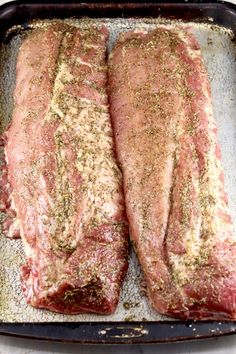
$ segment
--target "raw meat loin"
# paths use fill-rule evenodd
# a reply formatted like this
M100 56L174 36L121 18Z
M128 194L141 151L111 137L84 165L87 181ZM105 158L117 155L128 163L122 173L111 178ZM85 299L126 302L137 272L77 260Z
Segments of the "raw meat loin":
M14 95L14 110L11 124L6 134L7 140L5 147L9 181L12 191L11 197L20 227L20 232L25 247L26 263L22 268L22 287L28 303L36 307L69 314L88 312L108 314L114 311L118 302L120 289L127 269L127 241L128 231L123 198L121 173L117 165L114 153L112 132L107 103L106 84L107 77L106 50L107 30L103 27L99 29L93 27L82 29L59 23L55 23L47 27L35 29L24 40L19 52L16 71L16 83Z
M164 314L185 319L212 319L223 320L236 319L236 240L232 230L232 223L227 204L227 199L224 189L224 179L220 158L220 150L217 140L217 129L213 116L209 81L203 62L198 44L190 30L179 27L169 29L163 26L149 32L142 30L131 31L120 36L109 59L109 87L110 103L118 160L123 173L127 214L130 226L131 237L146 279L148 295L151 303L156 310Z

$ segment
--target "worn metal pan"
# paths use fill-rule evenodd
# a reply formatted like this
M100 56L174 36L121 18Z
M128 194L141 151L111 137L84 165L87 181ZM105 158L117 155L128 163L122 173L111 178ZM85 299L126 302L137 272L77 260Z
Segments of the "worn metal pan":
M0 7L0 42L5 46L21 32L27 30L32 20L52 19L80 18L85 16L91 18L95 21L105 21L112 33L110 48L116 32L126 28L127 24L131 27L137 25L154 26L159 19L176 20L194 24L203 52L212 85L214 110L219 128L219 138L222 146L223 160L223 165L226 175L226 185L231 205L233 209L233 217L236 222L236 185L235 181L236 171L236 126L235 122L236 104L236 51L234 45L234 37L236 33L236 5L220 2L179 2L157 3L101 3L56 2L14 1ZM130 317L127 323L118 306L118 313L114 316L104 318L99 316L89 317L56 317L50 322L50 314L32 320L27 314L21 316L19 311L15 314L11 312L14 307L9 307L8 317L0 316L0 334L12 335L22 337L66 342L118 344L139 343L157 343L214 337L223 335L236 333L236 322L216 322L212 321L192 322L174 321L154 314L150 309L145 317L146 304L141 311L136 308L132 309L134 317ZM132 297L137 295L136 287L129 295L123 295ZM131 272L137 265L133 259L131 263ZM0 253L3 248L4 243L0 243ZM20 311L24 312L26 307L19 307ZM124 287L130 287L129 279ZM206 23L207 30L203 30ZM198 24L202 29L198 30ZM14 75L5 76L10 78Z

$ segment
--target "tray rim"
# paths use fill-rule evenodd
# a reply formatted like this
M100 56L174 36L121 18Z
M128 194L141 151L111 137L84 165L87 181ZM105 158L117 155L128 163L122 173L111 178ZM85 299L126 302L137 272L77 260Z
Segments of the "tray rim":
M88 344L142 344L155 344L181 342L188 340L195 340L215 338L227 335L231 335L236 333L236 322L224 321L226 322L206 321L188 321L184 322L178 321L163 321L159 322L153 321L147 322L83 322L77 323L73 322L29 323L0 323L0 335L4 335L21 338L32 339L54 342ZM169 335L170 327L172 332L171 336ZM37 333L41 330L41 334ZM61 335L63 332L63 338Z
M21 338L43 340L56 342L90 344L137 344L160 343L170 343L191 340L196 340L222 336L236 334L236 321L181 321L171 320L169 321L162 321L104 322L95 321L91 322L56 322L14 323L0 322L0 335L6 335ZM213 2L209 0L189 0L188 2L175 0L163 2L149 1L145 3L124 1L124 2L110 2L88 1L84 2L68 1L53 1L14 0L0 5L0 16L9 16L11 10L15 7L19 9L23 6L33 6L41 5L42 7L63 5L66 6L87 6L92 5L107 6L116 4L120 4L124 7L134 4L141 8L146 5L151 5L163 9L168 6L173 8L177 6L184 8L194 8L207 6L213 9L230 10L236 19L236 5L231 3L219 0ZM171 328L171 334L167 333ZM236 22L235 24L235 35L236 33Z

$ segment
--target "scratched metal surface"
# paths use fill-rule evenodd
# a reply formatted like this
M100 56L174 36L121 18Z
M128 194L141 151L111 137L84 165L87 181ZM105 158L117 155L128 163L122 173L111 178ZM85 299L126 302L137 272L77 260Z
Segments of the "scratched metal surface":
M121 294L119 304L115 313L109 316L89 315L63 315L33 308L27 305L20 288L19 271L20 265L24 263L24 253L21 240L9 240L0 235L0 321L7 322L50 322L57 321L61 322L70 321L84 322L89 321L160 321L170 319L155 312L149 305L143 290L143 278L137 260L133 252L130 257L129 270ZM222 161L225 174L225 183L229 198L229 202L235 226L236 226L236 120L235 116L236 108L236 54L231 33L223 28L200 24L192 24L192 29L200 43L205 64L207 68L211 84L214 112L219 130L219 139L222 150ZM21 35L15 35L9 44L2 48L0 55L0 117L4 129L10 121L13 103L12 94L14 86L16 56L22 39ZM113 19L111 23L109 19L90 20L86 19L82 21L68 20L76 25L85 26L92 22L104 22L110 30L110 39L108 45L108 51L110 51L117 36L120 32L139 27L150 29L162 23L172 27L175 23L160 19ZM45 25L45 22L37 22L35 26Z

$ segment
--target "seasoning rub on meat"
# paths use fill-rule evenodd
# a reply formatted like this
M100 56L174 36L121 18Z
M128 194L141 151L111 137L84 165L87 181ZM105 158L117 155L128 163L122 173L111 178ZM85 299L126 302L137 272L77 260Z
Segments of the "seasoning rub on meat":
M213 117L209 82L203 63L198 43L189 30L180 27L171 29L163 26L149 32L136 30L121 35L115 46L109 60L109 88L111 111L114 129L118 159L123 172L127 214L130 225L131 237L146 278L149 299L156 310L167 315L188 319L236 319L236 241L232 231L232 224L227 205L227 199L224 189L224 180L220 157L220 150L217 140L217 128Z
M108 110L106 88L107 70L105 54L106 48L107 30L103 27L99 29L93 27L82 29L56 23L47 27L34 29L24 40L19 52L16 71L16 83L14 95L14 110L11 125L6 134L7 141L5 147L9 182L12 190L11 201L16 213L22 239L25 247L26 263L22 268L22 286L28 303L36 307L69 314L91 312L108 314L114 311L118 301L120 288L127 269L127 226L123 199L121 174L114 157L112 132Z

